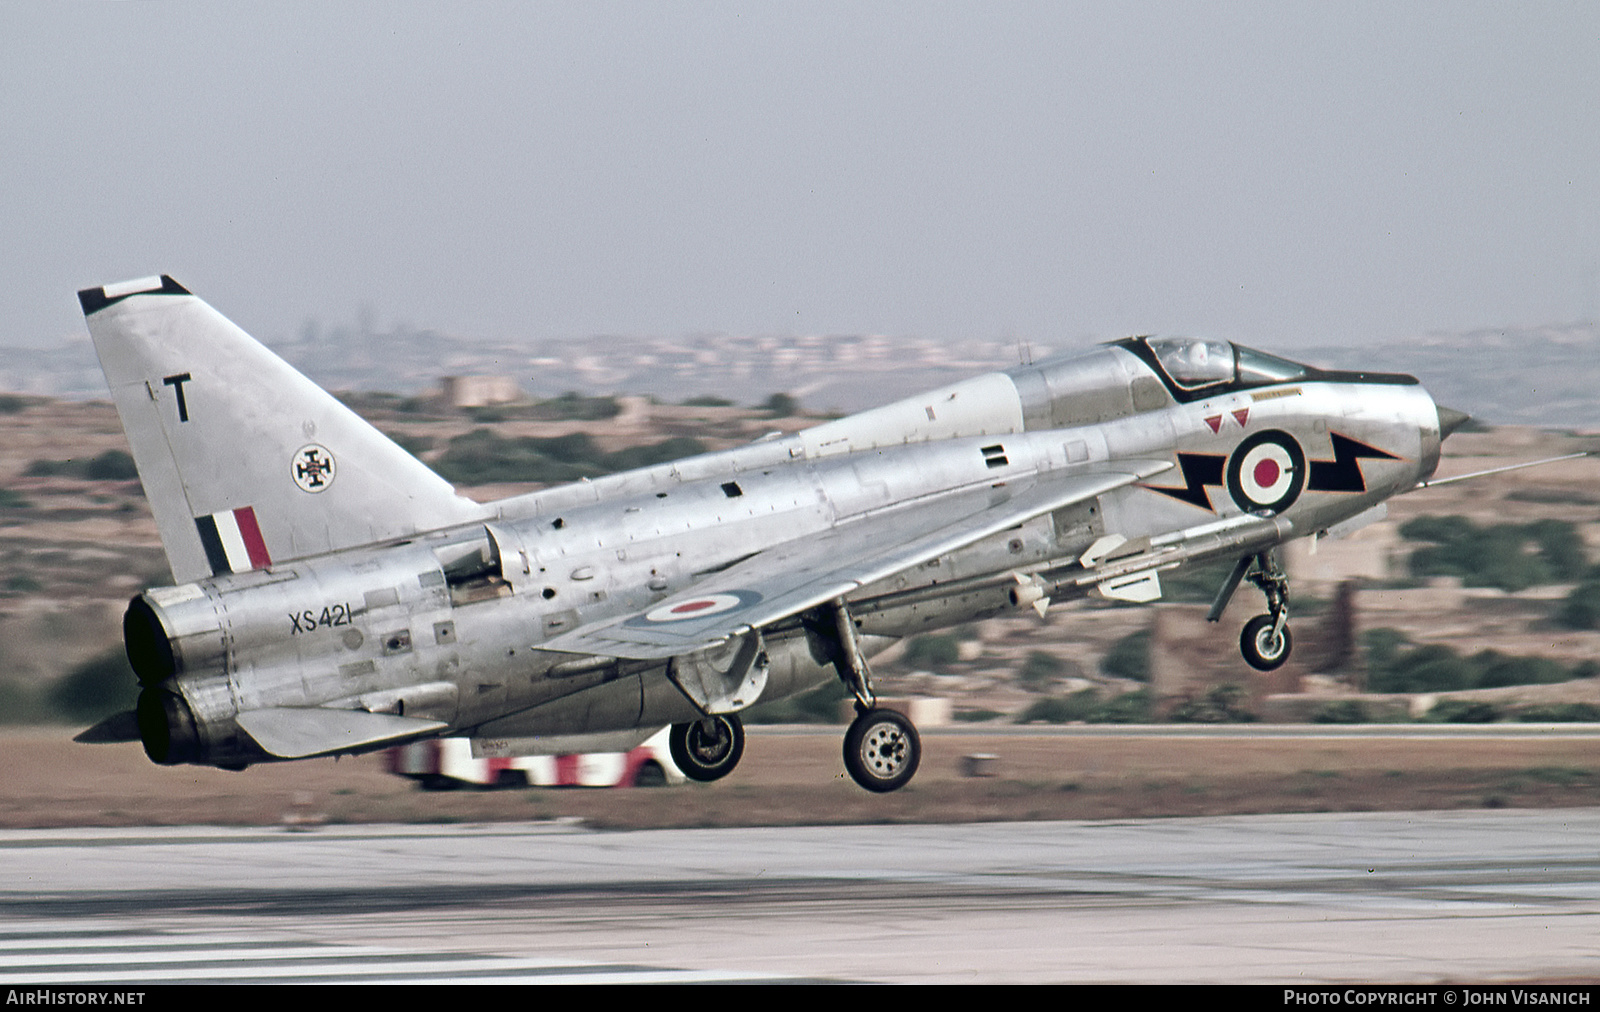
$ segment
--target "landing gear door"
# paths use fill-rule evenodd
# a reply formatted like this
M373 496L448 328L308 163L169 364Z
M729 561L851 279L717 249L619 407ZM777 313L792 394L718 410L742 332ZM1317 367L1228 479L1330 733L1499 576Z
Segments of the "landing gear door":
M668 671L669 677L702 712L712 714L736 712L754 703L765 689L770 669L764 641L759 631L753 630L718 647L672 658Z

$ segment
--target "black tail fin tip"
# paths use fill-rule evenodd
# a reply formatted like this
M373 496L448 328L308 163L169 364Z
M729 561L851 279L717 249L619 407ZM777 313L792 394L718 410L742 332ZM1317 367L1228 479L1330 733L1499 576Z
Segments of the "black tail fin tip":
M186 295L193 294L168 275L144 278L82 290L78 294L83 313L87 316L133 295L143 294Z

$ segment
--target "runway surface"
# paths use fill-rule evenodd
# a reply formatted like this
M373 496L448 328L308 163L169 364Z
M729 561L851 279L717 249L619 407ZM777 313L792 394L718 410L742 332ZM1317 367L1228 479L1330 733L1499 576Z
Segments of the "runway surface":
M632 981L1177 982L1473 982L1600 979L1600 811L1586 810L1307 815L1128 821L600 832L555 825L323 827L306 832L220 828L0 831L0 984L158 983L191 981L552 982Z

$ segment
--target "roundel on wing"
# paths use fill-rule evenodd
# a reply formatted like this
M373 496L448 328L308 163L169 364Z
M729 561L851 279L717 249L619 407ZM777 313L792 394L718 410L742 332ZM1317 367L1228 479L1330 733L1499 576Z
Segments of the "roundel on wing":
M642 618L649 623L668 623L703 618L758 603L762 596L752 591L734 591L727 593L710 594L698 598L658 607L646 613Z
M1296 500L1306 484L1306 462L1304 452L1293 437L1283 431L1271 430L1255 434L1239 443L1229 461L1226 473L1227 487L1235 502L1245 511L1278 513L1288 509Z

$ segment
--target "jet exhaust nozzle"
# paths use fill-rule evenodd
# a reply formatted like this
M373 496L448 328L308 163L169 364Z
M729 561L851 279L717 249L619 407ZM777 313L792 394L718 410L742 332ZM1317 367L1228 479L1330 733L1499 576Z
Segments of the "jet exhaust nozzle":
M160 684L177 673L178 664L171 640L159 614L143 594L133 598L124 615L123 624L125 650L131 666L135 672L141 685L147 687Z
M145 752L152 762L162 765L171 765L199 761L202 757L201 741L192 710L180 696L159 688L147 688L141 692L137 703L136 720Z

